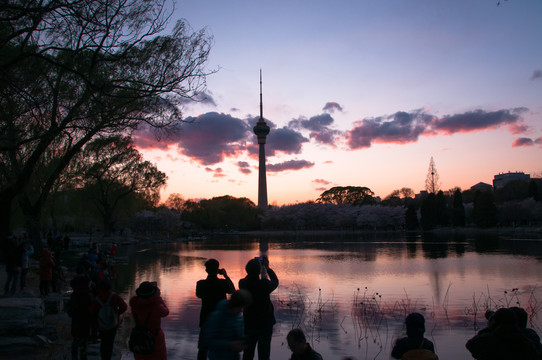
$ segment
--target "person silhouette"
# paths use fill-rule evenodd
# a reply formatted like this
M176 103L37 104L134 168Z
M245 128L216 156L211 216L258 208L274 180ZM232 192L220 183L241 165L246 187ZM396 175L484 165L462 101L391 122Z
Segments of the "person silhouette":
M297 328L290 331L287 336L287 340L288 346L292 352L291 360L322 360L322 356L314 350L312 349L310 345L307 341L305 335L301 329Z
M219 269L219 262L215 259L208 259L205 263L205 270L208 275L206 279L199 280L196 285L196 296L202 300L202 305L200 313L200 320L199 324L200 328L200 338L201 336L201 330L209 314L213 312L217 304L221 301L226 299L226 294L232 294L235 290L235 286L227 274L226 269ZM207 353L205 347L199 342L197 360L205 360L207 357ZM225 279L219 279L218 274L222 275Z
M246 346L243 318L241 315L242 310L252 301L249 291L240 289L236 291L231 295L230 300L223 300L219 302L212 313L207 318L203 326L201 333L201 342L208 351L208 356L210 360L237 360L240 358L239 354Z
M273 330L273 326L276 322L273 305L270 299L270 294L279 286L279 281L275 273L269 266L269 261L267 257L261 257L252 259L246 263L245 269L248 275L239 281L239 289L245 289L249 291L252 297L252 304L246 307L243 313L244 318L245 330L247 337L247 346L243 352L243 360L252 360L255 354L256 344L258 347L258 360L269 360L270 356L270 347ZM268 278L260 278L261 273L266 273Z
M425 319L423 315L414 311L406 317L405 321L407 337L404 337L397 340L392 350L391 356L396 359L409 359L438 360L438 356L435 354L434 345L432 342L424 337L425 329Z
M102 360L109 360L113 357L114 342L119 324L120 324L120 315L124 313L127 310L128 306L121 296L111 290L112 288L109 279L102 279L96 286L96 295L92 300L90 306L90 314L97 322L101 307L110 306L116 314L117 320L116 325L108 329L104 329L98 326L100 339L100 355Z
M150 354L142 354L134 353L134 360L167 360L167 350L164 332L161 327L161 318L165 317L169 315L169 309L161 296L161 292L156 282L143 281L136 290L136 295L130 298L129 305L136 325L145 326L150 333L154 335L154 351Z
M534 347L538 358L542 358L542 344L539 336L535 330L527 327L528 319L528 315L524 308L518 307L512 307L509 309L513 312L520 331L530 341Z
M508 308L500 308L494 314L487 328L482 330L465 344L473 358L480 360L496 360L513 359L532 360L540 358L535 345L530 337L520 325L513 310Z

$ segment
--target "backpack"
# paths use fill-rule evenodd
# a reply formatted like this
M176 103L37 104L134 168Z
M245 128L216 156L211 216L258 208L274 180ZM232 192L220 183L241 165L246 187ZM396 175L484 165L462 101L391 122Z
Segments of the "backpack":
M135 327L132 329L128 343L130 351L136 354L148 355L153 353L155 348L155 338L152 334L148 328L148 324L150 317L151 313L149 312L145 321L143 325L138 325L137 315L134 312L134 316L136 323Z
M97 296L96 299L101 306L98 312L97 320L98 324L98 329L102 331L107 331L117 327L118 323L118 315L114 308L110 304L111 299L114 293L111 293L107 300L104 304Z
M429 350L425 349L415 349L405 352L401 358L401 360L437 360L439 359L437 355L433 352Z
M72 293L68 302L65 309L69 317L74 317L79 311L79 305L77 301L74 297L73 293Z

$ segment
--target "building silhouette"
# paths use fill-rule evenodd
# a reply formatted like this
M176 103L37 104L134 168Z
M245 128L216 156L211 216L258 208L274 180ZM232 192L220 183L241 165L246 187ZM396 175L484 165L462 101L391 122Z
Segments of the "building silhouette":
M493 186L489 184L482 182L480 182L476 184L470 187L472 188L469 188L473 191L491 191L493 190Z
M260 116L256 126L252 129L257 137L259 146L259 167L258 190L258 207L261 209L267 209L268 205L267 193L266 176L266 166L265 151L266 137L270 131L270 127L266 123L263 117L263 110L262 87L262 73L260 68Z
M519 180L528 180L530 179L530 175L522 172L509 172L507 173L502 173L495 175L494 176L493 183L493 187L494 189L498 189L503 187L509 182Z

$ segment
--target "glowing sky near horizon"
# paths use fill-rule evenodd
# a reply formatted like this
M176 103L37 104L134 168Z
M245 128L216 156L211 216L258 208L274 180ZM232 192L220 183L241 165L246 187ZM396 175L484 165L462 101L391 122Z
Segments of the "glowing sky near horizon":
M183 114L194 123L184 125L176 136L156 142L150 134L139 133L136 142L146 157L168 175L168 186L161 192L164 201L170 193L178 193L188 200L227 195L257 200L258 163L256 138L252 131L259 115L259 70L263 70L264 117L271 128L266 143L269 204L288 204L316 199L325 190L333 186L366 186L383 198L395 189L409 187L418 192L424 189L430 157L434 158L443 191L457 186L466 189L479 182L491 183L495 174L513 170L542 176L542 0L503 0L498 7L496 0L342 1L182 1L177 1L172 21L185 17L195 31L204 28L215 38L207 66L218 71L208 77L204 101L186 104Z

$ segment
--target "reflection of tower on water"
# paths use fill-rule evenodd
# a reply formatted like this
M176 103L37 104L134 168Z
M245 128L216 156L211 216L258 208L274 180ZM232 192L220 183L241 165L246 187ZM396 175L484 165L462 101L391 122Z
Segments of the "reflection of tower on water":
M262 73L260 69L260 116L256 126L252 129L257 137L259 146L259 167L258 190L258 207L263 210L267 209L268 203L267 195L266 176L266 168L265 151L266 137L270 131L270 127L266 123L263 117L262 83Z

